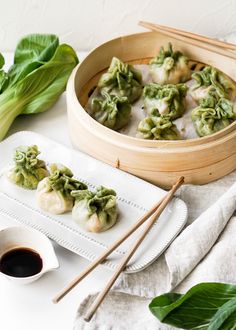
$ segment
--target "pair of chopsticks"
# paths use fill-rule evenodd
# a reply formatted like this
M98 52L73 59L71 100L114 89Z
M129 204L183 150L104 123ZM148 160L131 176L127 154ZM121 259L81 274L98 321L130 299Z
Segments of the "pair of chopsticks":
M98 295L86 313L84 320L89 322L109 291L116 280L134 254L135 252L146 236L171 199L176 191L184 182L184 177L180 177L177 181L172 187L167 194L148 211L123 235L106 251L99 257L95 260L83 271L70 283L53 299L54 304L58 302L68 293L80 282L94 269L100 264L121 244L148 219L150 219L147 225L144 229L142 233L131 248L127 252L122 259L115 272L105 287Z
M170 27L166 26L143 21L139 21L139 25L153 31L161 32L163 34L181 41L187 42L195 46L199 46L203 48L220 54L226 56L236 59L236 54L231 51L236 51L236 45L231 43L226 42L210 38L197 34Z

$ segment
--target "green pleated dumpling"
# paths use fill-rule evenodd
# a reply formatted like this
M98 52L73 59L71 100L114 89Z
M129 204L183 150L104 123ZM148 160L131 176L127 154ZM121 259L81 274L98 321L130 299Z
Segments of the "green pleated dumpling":
M35 144L31 146L20 146L16 148L14 155L14 167L9 171L7 175L11 182L16 184L26 189L36 189L40 181L49 175L49 173L43 160L37 159L40 152Z
M152 83L145 86L143 91L144 103L144 109L149 116L153 114L158 116L163 115L173 120L180 117L184 114L185 110L185 98L188 88L185 84L177 84L175 85L171 84L163 85Z
M137 137L144 138L142 139L161 140L177 140L181 138L178 130L176 126L169 118L161 116L156 116L152 115L143 119L139 124Z
M112 95L105 91L101 91L101 97L94 97L91 102L90 109L89 107L88 113L96 120L103 125L114 130L118 130L122 128L128 124L130 120L131 116L131 106L126 96Z
M161 47L158 55L150 61L149 66L149 70L152 77L153 82L161 84L175 84L185 82L191 78L191 70L189 66L189 61L187 57L183 53L179 51L174 51L170 42L166 51L163 47Z
M226 127L232 123L236 118L236 113L234 112L233 103L225 98L221 98L218 100L214 97L209 97L204 99L200 101L200 105L192 111L191 116L195 128L197 133L201 137L206 136L214 133Z
M95 193L88 190L80 191L72 191L71 194L75 199L75 204L72 211L72 217L76 223L78 223L81 227L87 231L94 232L100 232L105 231L111 227L116 223L117 219L117 213L116 194L114 190L110 189L101 186L96 189Z
M192 73L192 77L195 81L195 84L191 87L190 93L192 97L195 101L199 102L203 99L212 96L216 98L224 98L233 99L236 94L236 86L235 82L221 71L211 66L207 66L201 71Z
M142 77L141 72L135 69L132 65L124 63L116 57L113 57L111 64L107 72L102 75L98 83L98 88L100 92L104 91L110 94L119 96L121 97L126 96L131 104L140 97L142 93Z

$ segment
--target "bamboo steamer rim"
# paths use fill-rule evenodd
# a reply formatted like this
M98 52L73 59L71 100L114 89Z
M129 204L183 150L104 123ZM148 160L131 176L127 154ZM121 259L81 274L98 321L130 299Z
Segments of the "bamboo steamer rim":
M89 115L82 105L76 91L75 84L76 77L80 72L80 71L86 64L87 59L91 57L95 57L98 50L104 49L111 44L121 40L138 36L144 36L148 34L158 34L155 32L145 32L141 33L137 33L115 38L104 43L92 50L74 69L68 81L67 88L67 93L69 93L76 109L74 113L78 120L82 120L83 124L87 124L89 129L91 129L99 135L106 136L106 140L112 140L113 143L118 140L124 144L127 149L130 146L144 148L147 152L149 147L151 153L156 147L159 153L163 148L163 153L170 152L172 148L174 149L179 148L183 151L182 149L188 149L185 147L194 147L195 150L199 149L203 149L205 144L207 150L209 143L216 144L222 144L236 134L236 121L235 121L225 128L208 136L191 139L179 140L153 140L143 139L126 135L111 129L99 123ZM94 76L99 73L97 71ZM86 85L87 81L81 89Z

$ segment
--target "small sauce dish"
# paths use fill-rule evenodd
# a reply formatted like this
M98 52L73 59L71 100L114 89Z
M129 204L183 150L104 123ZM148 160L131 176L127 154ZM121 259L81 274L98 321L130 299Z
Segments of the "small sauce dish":
M51 242L44 234L34 229L20 226L6 228L0 231L0 275L6 277L6 278L19 284L27 284L39 279L44 273L59 268L59 263Z

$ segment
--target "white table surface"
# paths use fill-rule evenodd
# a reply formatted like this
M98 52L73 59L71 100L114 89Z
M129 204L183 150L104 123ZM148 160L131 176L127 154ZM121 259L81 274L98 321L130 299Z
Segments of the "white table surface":
M55 251L58 257L60 264L59 270L48 273L35 282L24 286L18 286L9 282L4 278L0 277L0 329L5 330L69 330L73 329L73 323L79 304L86 295L92 291L96 291L103 287L105 283L111 275L110 271L101 266L92 273L58 304L53 304L52 299L62 288L82 270L88 265L88 261L77 255L55 244ZM23 130L28 130L40 133L65 145L71 147L67 129L66 100L64 93L54 107L44 113L20 117L16 119L11 128L8 135ZM0 216L0 229L8 226L17 225L12 221ZM12 54L4 54L7 67L11 62L12 58ZM87 54L83 53L78 53L79 58L81 59Z

